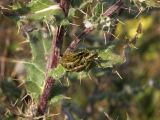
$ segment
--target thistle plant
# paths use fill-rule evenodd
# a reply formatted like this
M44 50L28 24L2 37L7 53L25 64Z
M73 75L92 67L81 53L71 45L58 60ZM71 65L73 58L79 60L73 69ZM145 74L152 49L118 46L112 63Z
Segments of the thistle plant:
M69 88L69 82L66 86L66 80L75 79L97 78L105 75L109 73L116 73L118 77L122 78L118 71L116 70L116 66L124 64L127 60L126 53L128 49L135 49L136 43L142 31L142 26L140 22L138 25L133 38L120 38L116 33L117 26L124 23L124 21L119 19L124 15L124 11L130 14L134 14L134 17L138 17L138 14L152 7L159 7L159 2L152 0L130 0L126 1L122 0L68 0L32 0L25 4L15 3L9 8L13 11L2 11L4 15L8 16L15 21L19 32L21 32L29 43L31 50L32 58L24 61L27 71L27 79L25 83L27 93L26 96L30 96L31 103L35 103L28 107L27 107L25 111L31 111L30 118L42 119L50 116L49 109L56 104L62 102L62 109L64 111L63 107L66 103L66 99L75 99L65 95L65 90ZM64 112L68 118L71 120L69 113ZM63 87L58 87L60 83ZM120 48L118 52L115 49ZM26 112L24 116L29 114L27 112ZM80 118L86 118L84 116Z

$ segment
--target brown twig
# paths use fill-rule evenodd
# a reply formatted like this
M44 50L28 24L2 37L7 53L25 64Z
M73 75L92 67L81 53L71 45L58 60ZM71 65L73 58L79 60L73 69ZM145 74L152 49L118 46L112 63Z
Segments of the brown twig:
M48 72L50 69L54 69L57 65L59 60L60 50L63 40L64 32L65 34L64 27L58 26L56 37L53 37L52 42L50 58L48 60L46 75L45 84L42 94L40 98L40 100L38 106L38 115L44 115L50 95L50 94L55 82L55 79L53 77L49 76L48 77ZM67 16L69 7L70 0L60 0L60 6L64 12L65 16Z
M103 15L110 17L111 17L112 14L122 7L123 3L123 1L122 0L118 0L117 2L110 7L108 7L110 8L106 10Z
M73 40L69 46L66 50L65 52L74 51L78 45L78 44L80 41L82 37L83 37L92 31L93 31L93 28L87 28L85 29L84 29L82 33L74 40Z
M0 61L0 79L3 80L5 76L5 71L6 65L5 67L6 63L5 64L8 53L8 48L10 44L10 38L9 40L8 35L5 36L7 36L5 42L5 47L3 52L2 53L2 57L3 57ZM1 53L0 55L1 57Z

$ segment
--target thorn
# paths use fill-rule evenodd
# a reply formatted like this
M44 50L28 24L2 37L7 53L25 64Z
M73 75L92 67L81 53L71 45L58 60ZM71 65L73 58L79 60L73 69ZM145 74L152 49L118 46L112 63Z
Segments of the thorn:
M19 45L27 43L29 43L29 40L24 40L26 41L23 41L17 44L19 44Z
M110 32L107 32L110 34L115 38L119 40L118 36L120 35L116 36Z
M61 85L62 86L63 86L62 82L58 79L58 81Z
M70 86L70 83L68 77L66 78L68 86Z
M73 98L65 96L62 98L69 100L71 100Z
M51 28L49 26L48 22L45 20L44 22L46 23L47 27L48 30L50 35L51 35L52 31L51 33Z
M105 41L105 46L107 43L107 41L105 31L104 34L103 33Z
M68 23L74 26L78 26L76 27L80 26L80 25L72 23Z
M25 81L24 80L23 82L16 87L20 88L24 83L25 85Z
M81 76L82 72L80 72L80 84L81 86L82 77Z
M16 100L13 104L11 100L11 106L15 107L16 103L17 105L18 99L16 99Z
M108 120L112 120L112 118L107 114L109 113L104 112L104 114L107 118Z
M22 110L18 107L17 106L18 113L21 114L22 114Z
M87 16L87 13L86 13L82 10L78 8L78 10L82 13Z
M115 72L119 77L120 79L124 79L122 77L117 70Z
M135 18L136 18L142 13L143 9L141 8L139 8L139 12L136 16Z
M20 100L23 101L27 96L31 96L28 94L27 94Z
M88 71L88 76L90 80L93 80L90 73Z
M124 25L127 24L123 22L119 19L117 19L118 22Z
M136 49L139 49L133 44L129 44L129 47Z

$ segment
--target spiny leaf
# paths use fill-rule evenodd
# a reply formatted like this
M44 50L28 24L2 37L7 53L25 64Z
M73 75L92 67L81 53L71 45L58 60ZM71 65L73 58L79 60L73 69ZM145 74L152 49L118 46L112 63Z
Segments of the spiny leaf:
M46 61L45 58L46 54L48 54L50 46L50 44L46 44L47 42L50 43L51 41L46 38L44 38L41 31L40 30L36 30L30 33L29 32L28 39L29 39L32 53L32 60L31 60L27 62L26 61L27 71L28 74L26 83L27 85L27 91L34 97L32 98L37 98L37 96L39 96L41 92L42 87L44 86L45 72Z
M12 6L11 6L14 11L19 14L18 17L22 18L20 19L25 19L38 20L49 19L53 17L55 14L55 16L59 16L59 18L63 18L61 20L65 17L64 16L63 12L58 4L54 3L53 1L47 0L32 0L32 1L24 6L25 5L21 6L20 4L15 4Z
M68 18L73 19L71 18L75 17L76 11L78 9L73 8L71 8L69 9Z
M29 13L26 17L29 19L33 19L37 20L35 19L39 20L37 19L49 18L53 16L53 15L60 16L63 18L64 18L63 13L60 7L55 3L52 2L54 1L46 0L32 0L27 6L30 10L30 15Z
M61 101L62 100L66 98L68 99L70 98L65 97L65 96L61 94L59 95L58 95L51 99L50 103L53 104L54 104Z
M96 17L97 15L97 17L101 15L102 13L103 8L103 4L100 2L95 6L94 11Z
M145 4L146 3L148 7L156 7L160 8L160 1L158 0L145 0Z
M101 59L101 63L100 63L102 67L106 68L109 67L113 67L114 65L121 64L125 61L124 57L121 56L114 53L113 52L111 49L107 49L100 51L99 56Z
M30 64L26 64L28 76L27 81L31 81L38 85L39 86L43 86L44 82L44 77L45 75L43 69L41 70L37 64L34 65L34 63Z
M50 6L46 8L38 10L33 13L27 15L27 17L26 15L27 19L31 19L38 20L50 18L55 15L55 16L59 16L60 19L61 17L61 21L63 17L64 18L63 14L59 6L55 5L51 5L53 6Z
M31 81L26 81L26 87L28 94L30 94L32 97L33 98L36 100L38 100L39 95L41 94L42 88L39 87L35 82Z
M51 76L57 80L58 80L65 74L66 70L60 63L57 67L49 72L49 76Z
M65 19L61 21L60 25L65 26L70 24L70 22L66 19Z
M41 10L50 6L56 3L53 3L53 1L47 0L31 0L29 4L27 5L31 10L31 12L35 12Z

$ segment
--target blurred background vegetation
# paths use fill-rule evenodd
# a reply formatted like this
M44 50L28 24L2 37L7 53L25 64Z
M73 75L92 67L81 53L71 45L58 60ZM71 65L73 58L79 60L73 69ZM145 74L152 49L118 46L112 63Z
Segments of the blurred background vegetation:
M71 98L65 101L61 106L61 102L49 107L54 114L61 113L55 117L54 120L60 120L64 119L64 115L61 112L61 109L64 113L71 111L75 119L78 120L87 112L89 120L107 120L105 119L114 120L159 120L160 118L160 70L160 8L148 8L147 10L141 13L136 17L135 17L137 13L129 13L128 9L124 10L124 11L119 18L120 21L116 28L115 35L120 39L129 39L134 37L138 24L142 23L142 32L139 38L136 42L135 48L128 48L126 52L126 62L120 65L116 66L116 69L122 77L122 79L116 74L112 72L107 73L102 76L93 78L93 81L88 77L82 80L80 85L79 79L77 80L70 78L70 86L62 92L62 93ZM1 0L0 3L0 69L0 119L5 120L9 120L18 119L16 113L24 111L25 108L31 106L26 102L23 101L31 101L30 97L24 97L26 94L26 86L24 83L27 78L26 66L21 62L31 58L32 55L29 43L24 36L23 32L18 32L17 23L13 19L2 13L5 12L9 14L8 10L11 5L18 2L23 5L29 2L26 0ZM85 39L94 39L96 36L91 36ZM121 46L117 47L117 51L121 51ZM81 23L80 20L75 19L76 23ZM148 6L152 4L152 2L148 2ZM88 40L87 44L90 44L90 40Z

